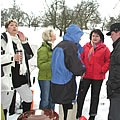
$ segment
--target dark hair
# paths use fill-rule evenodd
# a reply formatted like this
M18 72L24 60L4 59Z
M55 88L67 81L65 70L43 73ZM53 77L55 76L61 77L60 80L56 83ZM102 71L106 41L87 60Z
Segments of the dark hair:
M11 22L16 22L14 23L18 24L16 20L10 20L5 23L5 28L9 28L8 27Z
M95 29L91 31L90 36L90 41L92 39L92 35L93 33L97 33L100 37L100 38L104 44L104 35L100 29Z

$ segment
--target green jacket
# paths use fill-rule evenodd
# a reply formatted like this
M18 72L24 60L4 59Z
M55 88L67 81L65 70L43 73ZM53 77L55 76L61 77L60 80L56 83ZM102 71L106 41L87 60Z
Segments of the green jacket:
M52 44L51 44L47 42L43 42L40 48L38 49L37 54L37 66L39 70L38 76L38 80L51 80L52 73L51 72L51 64L52 50Z

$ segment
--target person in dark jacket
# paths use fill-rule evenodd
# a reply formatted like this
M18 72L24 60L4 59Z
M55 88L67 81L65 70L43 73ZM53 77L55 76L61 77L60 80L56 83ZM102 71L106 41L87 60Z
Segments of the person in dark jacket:
M62 104L63 108L64 116L64 120L68 119L67 118L67 115L68 109L72 109L72 101L75 100L76 96L76 79L75 81L76 76L82 76L86 69L85 68L82 63L80 59L78 48L78 46L80 47L79 43L80 39L83 34L83 33L80 28L76 25L72 24L73 25L70 25L66 31L66 33L63 37L63 41L62 41L54 48L52 56L51 65L52 70L51 87L51 94L53 102L57 104Z
M81 52L81 57L84 64L85 64L86 70L85 75L84 73L83 78L80 82L78 93L77 102L77 113L76 118L80 118L82 115L82 111L84 103L85 98L88 90L90 87L91 85L91 97L90 110L89 114L90 114L89 120L94 120L96 115L97 115L97 111L98 107L99 99L100 92L103 81L105 79L105 75L109 68L110 56L110 52L108 48L104 43L104 36L100 29L95 29L91 31L90 36L90 42L87 43L83 46L84 50L82 54Z
M110 57L110 61L109 74L107 84L107 96L110 101L110 105L109 109L108 120L120 120L120 113L119 115L120 107L120 23L115 23L110 26L110 32L109 32L105 35L111 36L111 38L113 42L113 51L111 53Z
M4 54L2 55L2 59L1 59L3 67L4 76L2 78L2 86L1 84L2 90L2 97L3 109L5 109L5 113L6 113L6 109L8 109L11 99L11 97L10 97L8 105L6 107L6 101L8 101L7 96L10 95L9 93L16 89L23 101L23 112L29 111L31 106L32 100L32 92L30 89L30 84L31 86L30 79L30 75L28 61L31 57L32 59L33 54L32 50L30 46L23 33L19 31L18 30L18 25L16 21L14 20L8 20L5 25L6 30L7 31L2 34L1 44L1 48L4 50ZM21 54L16 53L18 52L16 51L21 50ZM9 64L6 65L6 61L9 61Z

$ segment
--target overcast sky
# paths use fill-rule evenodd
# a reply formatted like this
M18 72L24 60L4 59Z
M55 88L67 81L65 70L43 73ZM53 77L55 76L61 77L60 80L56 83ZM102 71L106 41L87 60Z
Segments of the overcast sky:
M100 5L98 9L100 13L102 16L103 17L113 16L113 17L117 16L120 12L120 0L96 0L99 4ZM16 0L16 4L20 6L22 10L23 9L25 12L29 13L33 12L35 14L39 14L39 13L42 9L44 12L44 7L46 6L45 1L45 0ZM10 8L13 4L13 0L1 0L0 6L2 7L0 8ZM73 7L74 6L82 0L66 0L66 4L70 7ZM46 0L48 4L50 4L51 1L54 1L52 0Z

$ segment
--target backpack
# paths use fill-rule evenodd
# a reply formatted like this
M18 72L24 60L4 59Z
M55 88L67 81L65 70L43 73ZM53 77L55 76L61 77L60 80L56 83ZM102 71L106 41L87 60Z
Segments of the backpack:
M5 40L6 44L8 41L7 34L5 32L1 34L1 39ZM5 76L4 75L3 66L5 66L11 64L11 61L10 63L2 64L1 65L1 77ZM5 49L4 51L2 45L1 47L1 55L5 54Z

